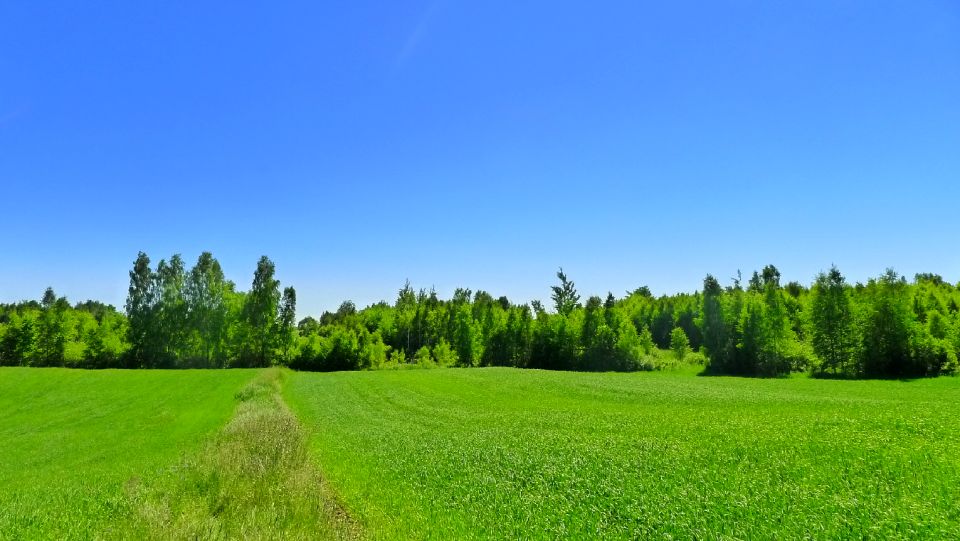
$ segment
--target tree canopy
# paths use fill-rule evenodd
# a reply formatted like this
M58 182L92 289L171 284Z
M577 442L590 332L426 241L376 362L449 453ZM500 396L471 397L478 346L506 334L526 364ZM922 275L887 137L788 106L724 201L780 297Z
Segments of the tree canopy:
M712 275L705 276L702 291L656 296L644 285L622 296L589 296L584 304L572 280L560 269L551 290L552 312L537 300L517 303L504 296L459 287L448 300L440 298L434 290L415 290L407 281L393 303L379 302L361 309L345 300L336 311L297 319L297 291L275 279L275 264L265 255L257 262L249 291L239 291L210 252L203 252L189 270L177 254L153 264L142 251L133 262L124 311L91 299L72 306L49 287L38 300L0 306L0 365L144 368L251 367L281 364L304 370L349 370L413 366L502 366L583 371L644 370L655 368L658 352L670 350L678 363L695 351L711 373L774 377L804 370L821 377L920 377L956 372L960 340L960 288L932 273L919 274L910 282L891 269L864 284L849 284L836 266L818 275L809 288L793 281L781 287L779 270L771 264L752 274L745 289L738 277L726 288Z

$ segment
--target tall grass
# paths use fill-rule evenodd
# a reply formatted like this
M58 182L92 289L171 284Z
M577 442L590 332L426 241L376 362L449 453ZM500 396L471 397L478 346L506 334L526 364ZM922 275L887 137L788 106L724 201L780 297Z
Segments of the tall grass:
M116 530L117 537L157 539L353 539L361 537L361 531L338 503L334 495L307 456L306 435L295 417L280 398L280 387L284 374L278 369L267 369L236 395L240 402L232 420L198 454L183 459L159 478L149 482L131 483L127 490L136 510L131 522Z

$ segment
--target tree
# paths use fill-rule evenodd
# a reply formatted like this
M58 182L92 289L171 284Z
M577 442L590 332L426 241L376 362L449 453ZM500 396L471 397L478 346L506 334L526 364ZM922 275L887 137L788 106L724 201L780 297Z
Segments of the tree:
M617 336L616 331L607 325L604 305L598 296L591 296L586 303L581 334L581 345L583 350L581 366L587 370L599 371L613 369L615 364Z
M278 341L277 346L281 353L282 359L288 362L290 351L295 342L296 334L296 329L294 325L296 314L296 293L294 287L286 287L283 291L277 324L278 328L276 332L276 336Z
M35 347L35 322L31 315L14 313L11 318L7 329L0 342L0 365L17 366L27 365L32 358Z
M203 252L190 272L185 285L185 293L189 331L192 344L192 356L199 359L204 367L222 367L224 363L224 343L226 329L227 307L225 300L227 286L221 266L210 252Z
M537 317L531 349L530 367L560 370L571 370L576 368L579 361L580 339L578 335L583 326L580 320L581 312L571 312L570 317L559 314L542 314Z
M272 348L276 341L274 334L276 327L275 322L278 315L278 307L280 299L279 281L274 278L275 270L275 264L266 256L262 256L258 262L251 289L247 295L243 307L242 319L246 327L246 338L243 349L244 357L241 361L246 365L260 367L269 366L273 359Z
M671 349L678 361L682 361L690 350L689 341L687 336L683 329L678 326L671 331Z
M533 327L533 321L530 308L526 305L510 307L506 325L506 331L508 347L508 355L506 360L508 365L518 367L525 367L529 362L531 350Z
M89 368L105 368L111 361L110 351L106 348L105 337L106 333L103 325L99 325L87 332L85 339L84 360Z
M392 345L399 348L403 348L405 352L412 352L414 332L413 327L417 309L417 299L408 279L403 288L399 290L397 300L395 304L396 316L394 323L393 338ZM467 302L469 302L469 292L467 292Z
M132 269L129 274L130 282L125 308L129 323L128 330L128 340L130 344L127 366L134 367L149 366L151 356L155 353L154 349L155 343L153 339L155 328L154 274L151 269L149 256L140 251Z
M561 267L557 273L557 277L560 281L560 284L556 286L550 286L553 292L551 296L557 313L568 316L573 309L577 307L580 298L572 281L568 280Z
M311 316L308 316L299 321L297 325L298 330L301 336L305 336L311 334L315 334L319 332L320 327L320 323L316 319Z
M643 366L641 362L643 358L648 352L644 350L644 347L634 325L626 319L620 319L618 325L616 332L616 352L618 363L615 369L627 371L642 369L652 368L652 366Z
M764 304L761 323L762 327L762 344L761 355L758 361L758 370L761 375L776 376L789 373L792 368L789 353L792 340L790 324L779 285L780 273L770 264L763 270L764 282L764 290L763 294Z
M837 267L833 266L828 273L819 273L811 291L810 312L811 331L810 339L813 350L820 360L819 371L836 374L856 375L852 363L855 347L852 310L845 280Z
M62 366L64 362L64 357L66 338L64 331L64 313L69 306L64 298L58 299L52 288L48 287L45 291L41 303L41 314L38 321L34 364L42 366Z
M651 333L648 327L643 326L638 335L639 344L645 356L652 354L656 346Z
M453 366L458 364L459 360L455 351L450 346L446 340L442 339L432 348L432 355L436 362L440 366Z
M723 291L719 283L713 276L708 274L704 280L701 315L699 319L699 324L702 330L703 340L702 346L709 361L709 367L713 370L719 372L726 372L730 366L729 352L727 348L728 340L727 326L724 320L721 298Z
M188 330L187 304L184 293L186 279L183 261L179 254L174 254L168 262L161 260L158 264L153 283L155 289L156 309L155 330L157 334L158 349L152 361L153 366L172 367L186 354L189 335Z
M759 371L762 356L766 346L764 333L765 329L763 309L763 304L756 293L751 291L745 296L739 318L738 327L737 358L735 363L728 367L727 373L743 375L756 375Z
M474 366L479 365L482 358L484 345L480 327L472 316L469 305L464 304L457 307L454 316L454 348L461 364L465 366Z
M764 288L771 286L775 288L780 288L780 280L781 274L777 268L773 265L766 265L762 271L761 275Z
M911 365L910 344L910 337L914 316L910 302L906 294L908 284L892 269L888 269L879 279L870 281L866 292L869 299L864 325L862 351L863 357L863 371L866 375L876 377L901 377L919 375Z
M413 362L419 366L423 368L428 368L434 366L435 364L432 358L431 352L429 347L425 346L419 348L413 357Z

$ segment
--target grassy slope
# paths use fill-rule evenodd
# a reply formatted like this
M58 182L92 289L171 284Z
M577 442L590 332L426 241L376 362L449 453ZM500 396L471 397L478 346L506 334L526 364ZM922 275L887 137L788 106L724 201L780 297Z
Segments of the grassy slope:
M156 474L163 468L175 463L181 454L198 448L202 440L225 424L236 406L234 395L254 375L253 371L82 371L62 369L0 368L0 538L89 538L93 532L103 531L130 513L125 486Z
M691 373L593 374L492 369L320 374L295 373L286 387L287 400L313 431L312 447L327 478L368 532L379 538L524 537L661 537L665 534L706 538L850 538L957 538L960 529L960 378L944 378L910 382L872 381L827 381L798 378L773 380L697 377Z

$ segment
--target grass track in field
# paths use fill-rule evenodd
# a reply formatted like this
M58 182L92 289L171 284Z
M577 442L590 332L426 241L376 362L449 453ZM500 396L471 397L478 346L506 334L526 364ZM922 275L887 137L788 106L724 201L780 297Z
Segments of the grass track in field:
M163 475L147 481L130 492L135 510L131 523L122 528L124 538L149 539L287 539L306 540L329 539L358 539L362 533L342 508L308 457L305 434L298 421L279 396L284 372L276 368L264 370L237 395L240 403L234 416L226 426L197 453L186 457Z
M111 526L131 513L125 487L131 482L154 475L177 460L182 453L197 450L203 440L225 424L236 406L234 395L254 375L255 371L122 371L118 370L88 371L62 369L0 368L0 538L23 539L87 539L99 532L109 532Z
M385 539L498 537L711 538L960 538L960 378L913 381L829 381L798 378L768 380L695 376L691 373L594 374L493 369L293 374L284 391L289 403L313 432L312 449L329 481L371 536Z

